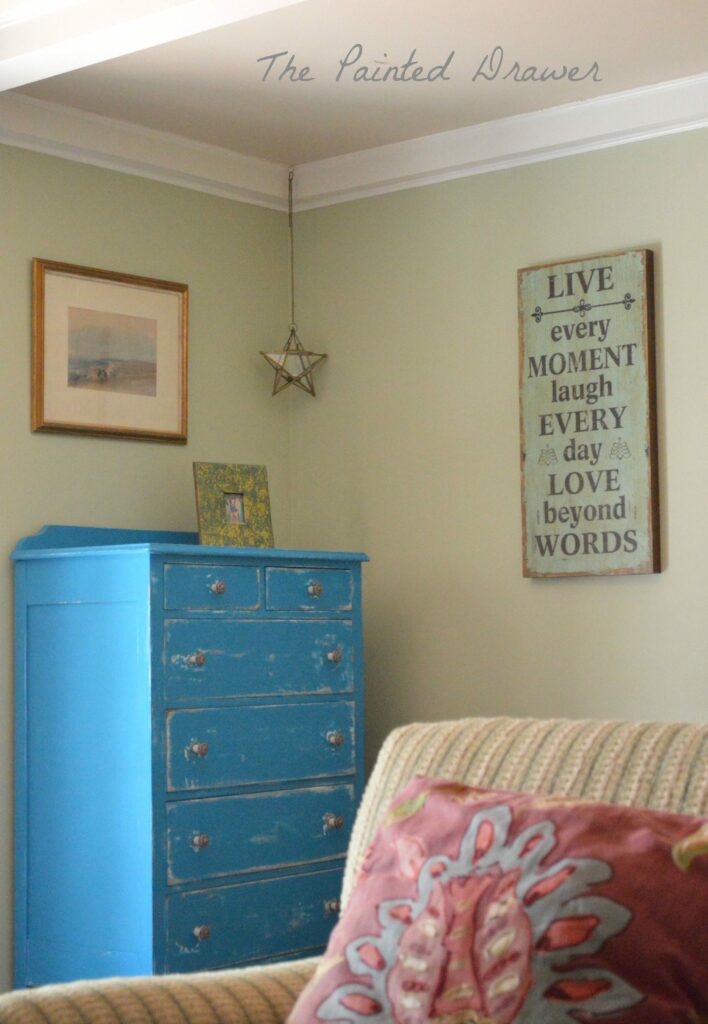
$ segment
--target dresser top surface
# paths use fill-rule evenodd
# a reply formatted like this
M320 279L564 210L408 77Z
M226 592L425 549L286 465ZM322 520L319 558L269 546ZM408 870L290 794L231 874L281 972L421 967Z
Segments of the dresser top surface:
M29 560L53 557L75 557L132 551L185 556L196 558L234 557L264 561L281 561L285 559L299 561L368 562L368 556L360 552L325 551L297 549L211 546L199 545L197 533L119 529L57 525L47 525L35 534L21 539L12 554L13 560Z

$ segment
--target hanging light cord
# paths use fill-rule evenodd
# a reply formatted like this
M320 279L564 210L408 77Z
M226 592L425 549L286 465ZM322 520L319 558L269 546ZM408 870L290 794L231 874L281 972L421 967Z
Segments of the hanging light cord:
M296 330L295 317L295 290L294 267L294 241L293 218L293 186L294 170L290 168L289 175L288 198L288 215L289 231L290 253L290 276L291 298L291 313L290 322L291 330Z
M317 353L306 350L298 338L295 320L294 230L293 207L293 189L294 169L290 168L288 178L288 214L291 300L290 310L291 314L290 333L282 351L272 353L261 351L261 354L275 371L273 396L292 384L314 396L315 390L311 371L326 358L326 353Z

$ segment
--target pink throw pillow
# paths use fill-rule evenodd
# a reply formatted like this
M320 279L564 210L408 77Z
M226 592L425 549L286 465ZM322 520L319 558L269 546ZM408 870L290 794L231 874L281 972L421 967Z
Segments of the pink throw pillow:
M572 1024L610 1021L614 1024L701 1024L708 1019L708 819L593 802L467 787L453 782L418 777L396 798L368 851L348 907L335 928L316 975L301 994L288 1024L513 1024Z

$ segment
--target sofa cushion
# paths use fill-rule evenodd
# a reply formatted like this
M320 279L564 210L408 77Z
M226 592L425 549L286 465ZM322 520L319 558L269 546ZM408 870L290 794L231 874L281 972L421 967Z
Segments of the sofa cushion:
M417 777L393 802L365 857L345 913L331 935L327 953L289 1018L290 1024L321 1022L424 1024L510 1024L515 1021L554 1024L610 1019L617 1024L680 1024L706 1019L708 1008L708 818L618 806L612 804L468 787L448 780Z
M357 814L348 853L342 891L342 904L346 906L364 855L384 817L387 806L417 774L451 779L468 785L594 800L692 815L708 815L708 724L494 717L410 723L393 730L382 744Z

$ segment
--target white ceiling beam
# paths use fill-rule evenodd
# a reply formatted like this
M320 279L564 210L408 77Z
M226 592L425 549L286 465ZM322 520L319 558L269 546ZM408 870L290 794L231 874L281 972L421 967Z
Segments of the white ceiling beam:
M0 30L33 20L39 17L77 6L84 0L15 0L15 2L4 3L0 4Z
M233 23L277 9L305 2L307 0L123 0L119 4L112 0L19 0L14 4L0 7L0 91L4 91Z

